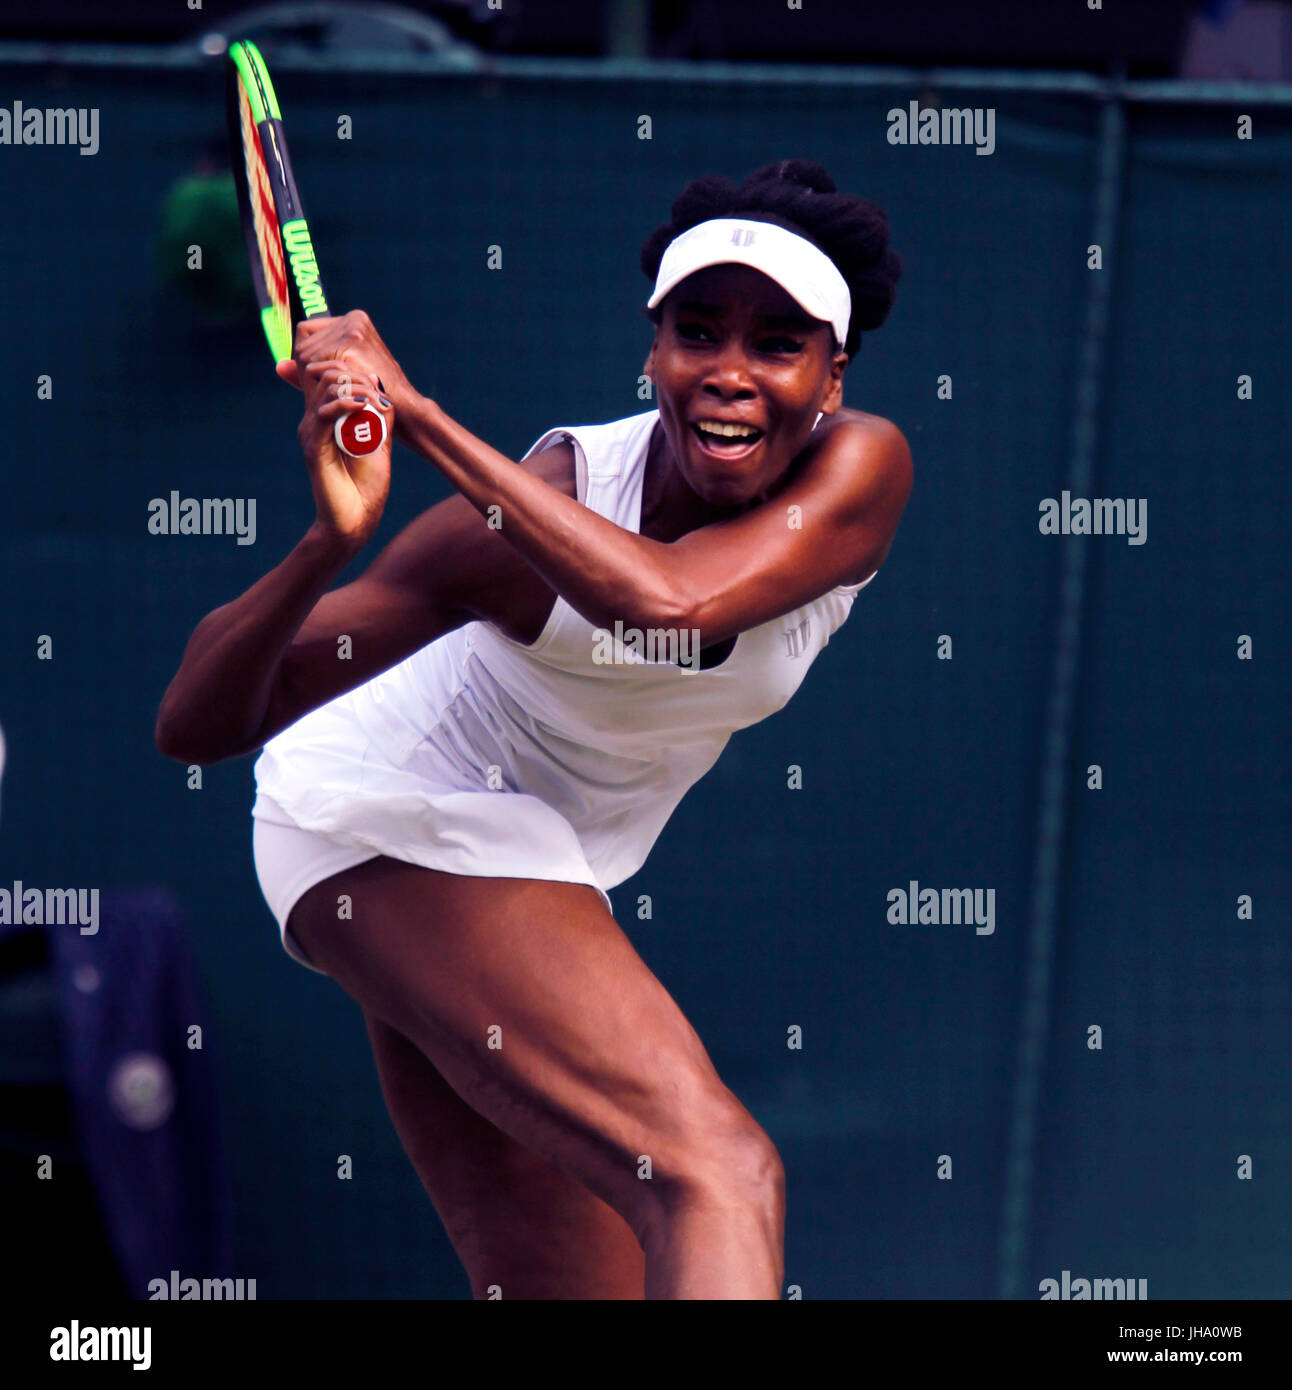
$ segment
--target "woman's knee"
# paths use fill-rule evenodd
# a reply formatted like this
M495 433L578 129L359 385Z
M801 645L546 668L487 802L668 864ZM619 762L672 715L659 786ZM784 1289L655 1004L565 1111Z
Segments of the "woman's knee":
M772 1139L729 1091L726 1097L688 1110L678 1138L664 1145L656 1156L642 1155L639 1159L651 1158L650 1166L640 1165L651 1176L639 1185L637 1209L627 1217L642 1240L650 1228L685 1208L706 1205L757 1210L773 1222L783 1217L786 1181L783 1163Z

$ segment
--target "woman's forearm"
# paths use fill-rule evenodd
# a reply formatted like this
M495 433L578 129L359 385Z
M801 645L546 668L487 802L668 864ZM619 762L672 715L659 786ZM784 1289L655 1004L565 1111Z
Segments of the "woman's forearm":
M678 599L668 583L663 544L625 530L543 482L475 436L424 396L402 404L397 415L400 439L434 465L487 519L495 506L502 534L545 581L589 622L612 629L617 619L627 626L656 627L672 625L678 613Z
M161 701L154 737L161 752L186 762L207 764L251 750L264 721L283 657L310 611L357 552L357 546L326 534L316 523L281 563L238 598L206 615L192 633L179 668Z

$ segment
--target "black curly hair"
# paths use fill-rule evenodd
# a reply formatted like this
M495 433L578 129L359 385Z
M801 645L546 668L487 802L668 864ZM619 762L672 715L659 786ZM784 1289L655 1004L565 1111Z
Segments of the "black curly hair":
M808 160L790 159L762 166L737 186L725 177L710 174L690 182L672 204L672 222L658 228L642 245L640 259L642 270L653 283L668 244L684 231L711 218L744 217L776 223L812 242L834 262L847 284L851 297L851 316L844 350L851 359L859 348L861 333L875 330L885 321L894 301L904 261L889 245L889 224L884 209L866 198L837 193L834 181L821 165ZM647 314L657 325L661 314L658 306Z

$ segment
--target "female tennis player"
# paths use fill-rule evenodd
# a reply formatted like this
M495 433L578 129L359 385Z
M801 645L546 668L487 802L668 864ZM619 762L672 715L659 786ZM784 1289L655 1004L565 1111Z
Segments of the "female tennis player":
M659 408L611 423L549 430L516 464L470 433L414 388L362 312L304 323L280 375L305 391L301 440L319 514L284 562L197 626L158 714L158 748L184 762L211 763L259 748L253 854L288 954L335 980L362 1007L392 1121L480 1298L780 1298L783 1272L784 1172L773 1142L717 1074L699 1037L614 921L606 891L636 873L683 794L713 765L731 734L781 709L887 556L912 483L911 454L893 423L841 406L843 372L862 334L886 319L901 269L881 208L840 193L820 165L794 160L764 167L739 186L712 176L689 184L642 251L654 337L646 362ZM378 526L389 487L389 450L357 461L336 452L332 425L358 398L384 411L402 440L438 468L458 491L411 522L352 584L326 591ZM656 638L644 652L631 629Z

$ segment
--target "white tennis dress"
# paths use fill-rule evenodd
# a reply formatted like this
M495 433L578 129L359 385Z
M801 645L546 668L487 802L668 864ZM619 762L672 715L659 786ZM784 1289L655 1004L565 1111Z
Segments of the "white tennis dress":
M367 683L311 712L267 742L255 766L255 859L262 890L280 925L285 950L314 969L285 926L291 907L312 884L378 854L457 874L589 883L605 893L637 872L684 793L715 763L733 732L762 720L786 704L873 574L739 635L726 660L707 670L676 663L662 650L642 656L627 632L622 643L610 643L560 595L541 634L531 647L511 640L486 621L474 621L442 636ZM629 531L639 531L647 448L660 414L654 410L611 423L548 430L525 455L568 438L575 449L578 501Z

